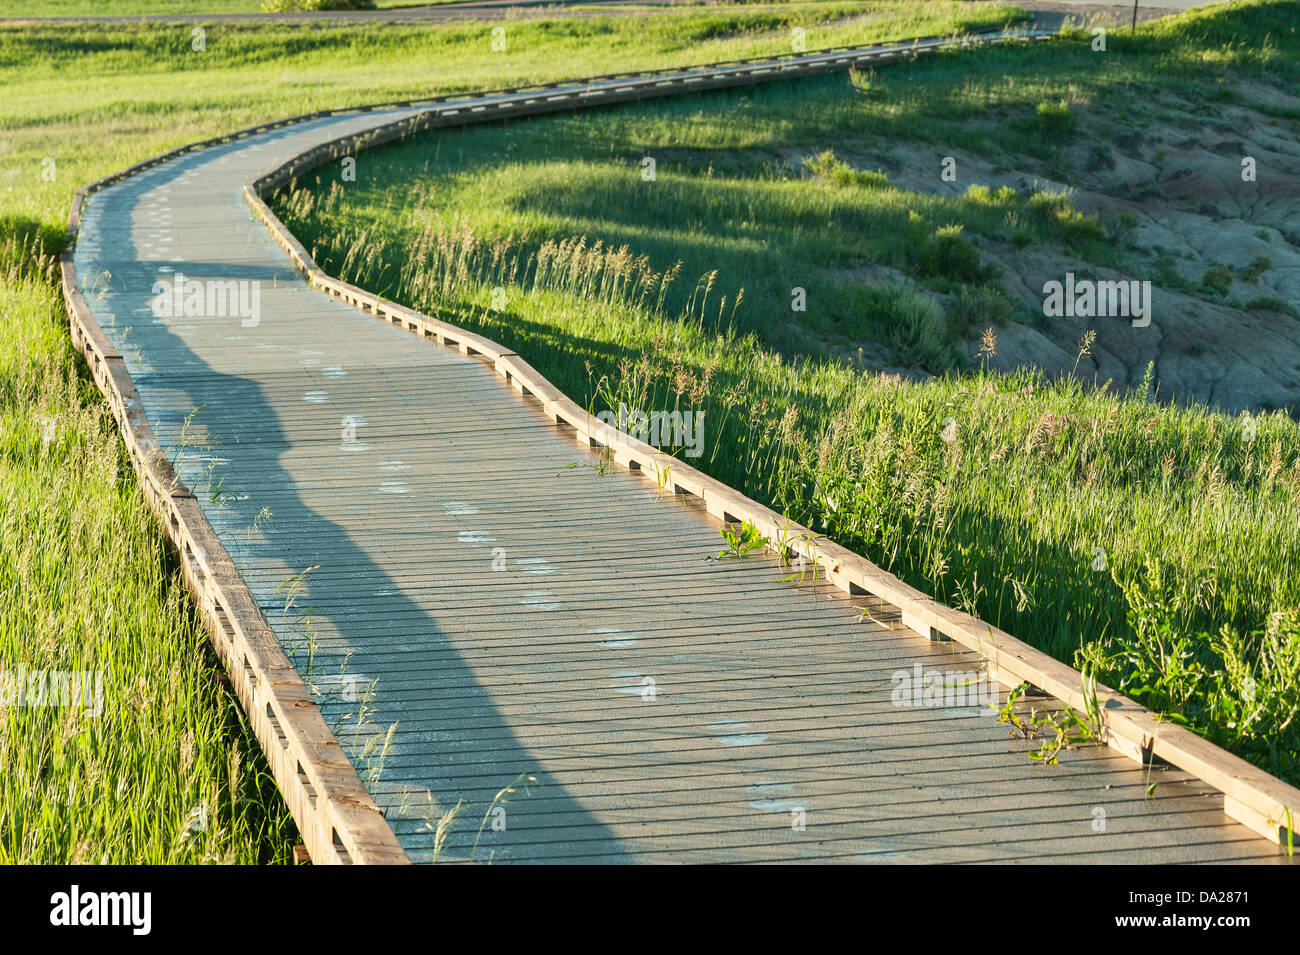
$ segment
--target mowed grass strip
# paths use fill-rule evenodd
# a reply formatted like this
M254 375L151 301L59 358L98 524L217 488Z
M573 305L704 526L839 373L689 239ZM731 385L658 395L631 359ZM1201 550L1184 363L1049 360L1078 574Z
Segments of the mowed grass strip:
M1229 78L1293 85L1300 73L1294 2L1263 1L1190 13L1110 38L1112 56L1098 57L1083 32L1048 46L956 53L881 70L878 77L832 77L430 134L359 158L356 184L323 167L279 202L280 214L329 272L512 347L591 410L704 411L706 450L691 463L883 565L918 587L1078 666L1285 778L1300 782L1300 430L1281 412L1243 418L1150 400L1158 381L1123 398L1097 382L991 373L951 352L963 299L996 310L999 292L966 237L1024 229L1030 242L1052 243L1084 261L1114 261L1103 223L1080 216L1058 197L975 190L951 199L897 189L873 170L849 167L823 151L837 137L859 134L962 144L992 154L1032 147L1051 159L1052 103L1111 96L1179 95L1213 110ZM942 375L917 382L876 374L842 351L853 338L881 341ZM910 283L846 283L826 272L864 262L894 268ZM990 108L1023 115L974 142L958 120ZM792 288L799 286L816 305L792 313ZM950 313L916 289L952 295ZM646 155L658 158L654 182L641 178ZM810 169L782 161L792 149L811 159Z
M797 13L686 9L628 17L508 23L508 51L492 52L490 23L389 27L208 27L203 52L193 51L189 26L82 26L0 27L0 78L7 106L0 120L0 578L0 667L6 673L91 671L102 675L103 710L92 718L79 707L0 706L0 862L288 862L296 834L194 614L102 401L71 346L51 263L59 250L74 188L178 145L260 122L315 109L789 50L791 21L806 25L810 47L1000 24L1012 11L983 3L801 4Z

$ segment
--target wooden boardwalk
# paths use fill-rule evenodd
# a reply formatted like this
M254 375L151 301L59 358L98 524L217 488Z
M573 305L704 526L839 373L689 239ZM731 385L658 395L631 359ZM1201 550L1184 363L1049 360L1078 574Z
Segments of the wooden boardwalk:
M880 599L780 581L791 572L769 556L719 561L718 521L698 504L620 468L602 474L598 458L481 359L433 344L311 288L244 202L242 185L309 147L421 113L414 108L324 117L182 155L95 192L83 211L73 265L91 315L133 381L146 422L213 531L409 859L431 861L439 816L462 806L438 858L506 862L749 861L984 862L991 861L1286 862L1282 851L1224 814L1222 794L1181 770L1143 767L1103 746L1067 751L1055 768L1029 761L1035 742L1012 739L989 705L898 705L893 691L917 669L978 674L981 658L954 643L925 641ZM155 283L185 280L258 283L260 314L168 317L154 313Z

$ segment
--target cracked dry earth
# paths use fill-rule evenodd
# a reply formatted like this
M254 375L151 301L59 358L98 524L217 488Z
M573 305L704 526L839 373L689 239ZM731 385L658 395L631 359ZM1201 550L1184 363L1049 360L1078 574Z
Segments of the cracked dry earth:
M1000 265L1008 294L1027 308L1009 327L998 329L998 354L993 364L1005 370L1035 364L1050 374L1070 373L1078 354L1076 343L1089 328L1097 333L1091 356L1080 363L1080 376L1122 387L1137 386L1154 360L1160 398L1202 403L1228 411L1286 409L1300 413L1300 320L1276 302L1300 309L1300 120L1300 97L1261 82L1232 83L1235 100L1189 106L1176 95L1145 91L1106 105L1071 97L1078 131L1062 149L1070 182L1030 157L991 157L927 143L880 141L871 149L845 149L845 158L864 168L884 167L895 185L919 191L960 196L973 183L1014 186L1023 196L1036 189L1071 190L1076 207L1112 226L1125 214L1136 225L1113 240L1123 246L1123 266L1110 269L1082 261L1056 245L1037 243L1023 249L986 237L974 238L984 257ZM1080 278L1152 280L1151 326L1136 329L1124 318L1041 318L1044 282L1062 281L1071 270ZM1200 287L1207 269L1227 265L1233 278L1224 296ZM943 154L957 159L958 182L940 182L936 173ZM1243 158L1255 159L1255 182L1243 181ZM975 327L963 347L973 357L982 327ZM1005 111L970 125L1011 121L1015 114ZM879 280L887 276L863 274L861 280Z

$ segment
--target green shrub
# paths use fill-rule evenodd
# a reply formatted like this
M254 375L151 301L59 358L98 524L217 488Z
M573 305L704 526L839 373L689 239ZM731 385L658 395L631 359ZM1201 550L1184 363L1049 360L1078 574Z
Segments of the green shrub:
M857 181L859 185L875 188L883 188L889 184L887 174L882 170L859 170L856 174Z
M1115 168L1116 164L1111 147L1103 144L1095 144L1090 148L1087 166L1088 171L1095 171Z
M893 286L886 291L888 298L886 304L889 341L894 345L902 359L916 364L936 373L952 368L955 363L952 333L949 322L940 306L931 299L904 286Z
M975 246L961 234L964 227L960 224L953 224L940 227L923 241L917 254L919 272L927 276L972 284L978 284L993 276L988 267L982 263L979 253Z
M1046 190L1037 190L1030 195L1029 204L1030 211L1040 218L1050 221L1057 220L1063 215L1073 212L1074 208L1068 192L1054 192Z
M818 179L841 187L855 185L879 188L889 185L887 175L881 170L855 170L848 164L837 158L832 150L826 150L816 156L804 159L804 166Z
M266 12L283 12L375 9L374 0L263 0L262 10Z
M1201 280L1202 288L1222 297L1226 297L1230 289L1232 281L1232 272L1226 265L1216 265L1205 270Z
M1278 297L1258 297L1246 303L1245 308L1251 310L1274 311L1289 315L1295 318L1300 318L1300 310L1289 302Z
M1242 272L1242 280L1248 282L1255 282L1261 277L1263 273L1272 267L1272 261L1270 256L1262 255L1255 258Z
M1048 142L1057 142L1064 139L1073 133L1076 127L1076 118L1065 98L1056 102L1040 101L1036 108L1037 129L1044 140Z
M1138 219L1136 215L1127 212L1120 214L1105 227L1108 239L1113 243L1119 245L1131 245L1135 242Z
M1196 287L1177 268L1172 257L1163 254L1156 263L1153 279L1158 286L1169 289L1175 289L1187 292L1194 292Z
M984 285L975 287L964 286L958 291L953 307L953 314L964 327L993 324L1004 327L1009 324L1012 304L1004 292L996 286Z
M1085 215L1075 208L1068 192L1053 192L1039 189L1030 196L1029 205L1031 212L1041 219L1055 226L1061 240L1067 244L1085 240L1100 240L1105 238L1105 230L1099 220L1094 217Z
M987 185L977 184L971 184L964 195L968 201L982 205L1005 206L1014 203L1017 197L1016 191L1009 186L1002 186L995 190L991 190Z

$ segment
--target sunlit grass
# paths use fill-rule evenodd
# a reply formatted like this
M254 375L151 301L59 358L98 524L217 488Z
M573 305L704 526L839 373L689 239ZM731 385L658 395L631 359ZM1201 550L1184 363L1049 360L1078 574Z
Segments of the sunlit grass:
M219 14L263 12L264 0L153 0L0 0L0 17L49 17ZM381 9L428 5L450 2L455 0L371 0L371 6Z
M246 722L220 681L221 668L188 602L188 594L162 550L156 525L148 512L110 415L82 376L59 315L59 302L47 279L13 271L0 288L0 395L0 670L15 678L20 672L83 671L98 674L104 692L98 715L87 715L81 706L0 705L0 862L286 862L295 831Z

